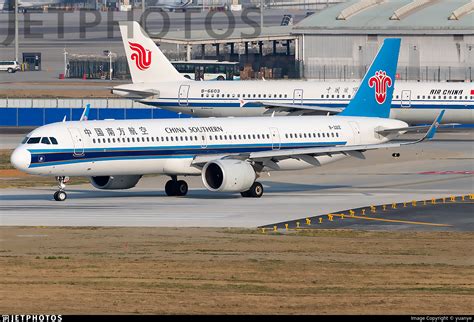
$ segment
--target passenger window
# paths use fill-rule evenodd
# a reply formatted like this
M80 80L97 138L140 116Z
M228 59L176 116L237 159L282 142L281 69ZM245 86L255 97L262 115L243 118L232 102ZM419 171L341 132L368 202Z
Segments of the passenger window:
M94 139L92 140L95 145L96 141L96 140Z
M331 133L331 136L334 137L334 133Z
M51 137L50 136L50 140L53 145L57 145L58 143L59 142L55 139L57 138Z

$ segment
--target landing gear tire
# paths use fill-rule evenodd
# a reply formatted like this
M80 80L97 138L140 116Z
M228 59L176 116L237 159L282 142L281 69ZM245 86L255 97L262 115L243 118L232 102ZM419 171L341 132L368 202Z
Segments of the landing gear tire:
M176 196L177 194L177 185L175 180L168 180L165 186L165 191L168 196Z
M188 187L187 183L183 180L178 180L180 181L174 180L170 180L166 183L165 187L165 191L168 196L184 196L186 195L188 191Z
M258 182L254 182L254 183L250 188L249 190L242 192L241 191L241 196L244 197L249 197L258 198L262 197L264 191L263 188L262 184Z
M176 182L176 188L177 196L184 196L186 195L188 191L188 187L187 183L184 180L180 180Z
M62 191L56 191L54 194L54 199L57 201L64 201L67 199L67 195L66 192Z

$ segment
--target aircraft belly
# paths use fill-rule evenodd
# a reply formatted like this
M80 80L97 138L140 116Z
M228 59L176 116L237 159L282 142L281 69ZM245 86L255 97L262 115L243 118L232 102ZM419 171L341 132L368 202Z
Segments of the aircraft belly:
M392 109L390 116L392 118L401 120L406 122L410 124L425 124L437 117L442 107L441 105L439 109L430 109L416 108L418 109L402 108ZM453 123L474 124L474 108L468 108L466 109L446 109L445 113L442 120L442 123Z

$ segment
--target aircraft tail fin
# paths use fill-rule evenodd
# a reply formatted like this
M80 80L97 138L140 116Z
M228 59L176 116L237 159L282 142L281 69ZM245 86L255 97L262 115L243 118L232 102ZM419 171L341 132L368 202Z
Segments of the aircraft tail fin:
M136 21L124 21L119 23L120 30L133 83L149 83L186 80L175 68L158 47Z
M349 104L339 115L352 116L378 117L385 118L389 117L396 75L401 39L397 38L385 39L384 42L363 79L356 94Z

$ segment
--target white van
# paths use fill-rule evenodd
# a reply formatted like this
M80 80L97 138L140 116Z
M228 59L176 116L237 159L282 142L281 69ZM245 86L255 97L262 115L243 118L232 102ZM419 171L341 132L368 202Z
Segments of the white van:
M0 61L0 71L6 71L9 73L14 73L19 70L22 69L17 61Z

